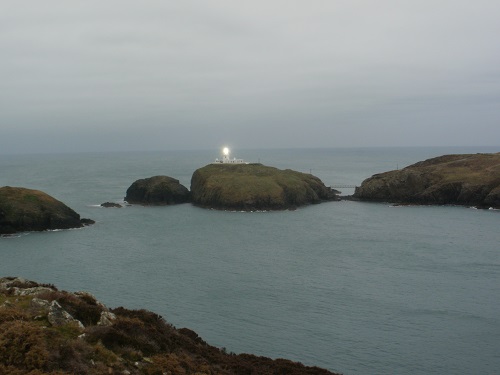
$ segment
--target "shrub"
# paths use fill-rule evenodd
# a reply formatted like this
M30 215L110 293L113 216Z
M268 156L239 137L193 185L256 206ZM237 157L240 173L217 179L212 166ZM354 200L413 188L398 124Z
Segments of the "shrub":
M42 369L46 367L48 361L49 355L43 335L42 329L33 323L22 321L4 322L0 327L0 362L6 366L13 366L25 370L29 370Z

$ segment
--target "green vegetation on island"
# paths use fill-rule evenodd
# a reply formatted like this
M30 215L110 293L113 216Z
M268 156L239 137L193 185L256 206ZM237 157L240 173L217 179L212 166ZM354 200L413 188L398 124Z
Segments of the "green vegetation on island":
M81 219L79 214L74 211L63 203L41 191L17 187L12 187L6 186L0 188L0 234L10 234L25 231L39 231L61 229L79 228L87 224L93 223L93 221L88 219Z
M193 174L191 182L191 198L193 203L199 206L208 208L251 211L256 210L276 210L293 209L300 206L338 199L334 192L318 178L312 175L291 170L282 170L260 164L210 164L196 170Z
M405 204L467 205L483 208L500 208L500 153L493 154L464 154L446 155L426 160L409 166L401 170L396 170L374 175L363 182L360 187L356 188L353 198L368 201L382 201Z
M121 307L109 309L88 292L71 292L60 291L52 285L41 284L19 278L5 277L0 279L0 374L19 375L23 374L38 375L88 374L92 375L109 374L151 375L162 374L193 374L204 375L257 374L322 375L333 374L325 369L305 366L299 363L283 359L274 360L249 354L235 354L209 345L190 329L176 329L157 314L144 310L131 310Z

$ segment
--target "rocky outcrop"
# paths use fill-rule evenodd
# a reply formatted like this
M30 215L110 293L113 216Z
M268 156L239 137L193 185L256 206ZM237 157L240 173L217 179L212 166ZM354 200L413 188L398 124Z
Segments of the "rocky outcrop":
M9 234L26 231L38 231L60 229L78 228L94 222L89 219L81 219L79 214L74 211L63 203L41 191L17 187L12 187L6 186L0 188L0 234Z
M83 292L72 293L59 290L51 285L40 284L20 278L8 277L0 279L0 374L181 374L257 374L322 375L333 374L325 369L310 367L284 359L273 360L248 354L235 354L209 345L193 331L186 328L176 329L157 314L144 310L130 310L120 307L110 310L89 293ZM29 293L18 293L25 288L47 288L36 296Z
M122 208L122 205L118 203L110 202L104 202L106 203L102 203L101 206L107 208Z
M382 201L406 204L464 205L471 206L500 208L500 153L494 154L467 154L447 155L426 160L409 166L403 169L377 174L365 180L355 191L353 197L360 200L373 201Z
M293 209L300 206L338 199L336 194L329 188L325 186L321 180L315 176L287 169L283 170L258 164L211 164L194 171L191 181L191 187L192 203L202 207L229 210L243 210L247 211L260 210L276 210Z
M190 195L189 190L176 179L166 176L155 176L149 178L136 180L127 190L125 200L126 201L131 204L154 205L170 205L189 202Z

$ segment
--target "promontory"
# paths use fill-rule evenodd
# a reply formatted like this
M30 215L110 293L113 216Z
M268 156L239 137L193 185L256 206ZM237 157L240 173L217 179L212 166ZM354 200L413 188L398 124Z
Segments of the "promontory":
M5 186L0 188L0 234L9 234L26 231L39 231L61 229L79 228L87 224L91 224L94 222L89 219L81 219L80 215L64 204L42 191L29 189L21 187L13 187Z
M254 211L259 210L278 210L293 209L300 206L332 200L337 200L335 193L318 178L312 175L291 170L282 170L257 163L251 164L224 164L210 164L198 169L193 173L191 181L191 197L192 203L201 207L228 210Z
M362 182L361 186L356 188L353 199L369 201L381 201L405 204L460 205L473 206L484 208L500 208L500 153L492 154L462 154L446 155L429 159L409 166L403 169L376 174Z

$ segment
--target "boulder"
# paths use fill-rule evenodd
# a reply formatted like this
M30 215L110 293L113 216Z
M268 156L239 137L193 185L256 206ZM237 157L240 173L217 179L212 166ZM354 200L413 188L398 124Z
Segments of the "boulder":
M368 201L382 201L406 204L466 205L471 206L500 208L500 153L494 154L468 154L446 155L426 160L409 166L403 169L376 174L362 182L361 186L356 188L353 198Z
M124 200L132 204L153 205L171 205L189 202L190 198L189 190L176 179L166 176L155 176L149 178L137 180L128 188Z
M246 211L263 210L275 210L294 209L300 206L332 200L338 200L337 196L330 188L326 187L320 179L312 175L290 170L282 170L260 164L211 164L194 171L191 181L191 190L192 202L200 207L229 210L242 210Z
M47 316L48 321L51 325L56 327L66 325L72 323L76 324L79 328L83 329L84 327L80 321L75 319L65 310L62 307L56 300L51 302Z
M9 234L26 231L37 231L61 229L79 228L85 225L93 223L91 219L81 219L79 214L74 211L63 203L43 192L26 188L5 186L0 188L0 234Z

